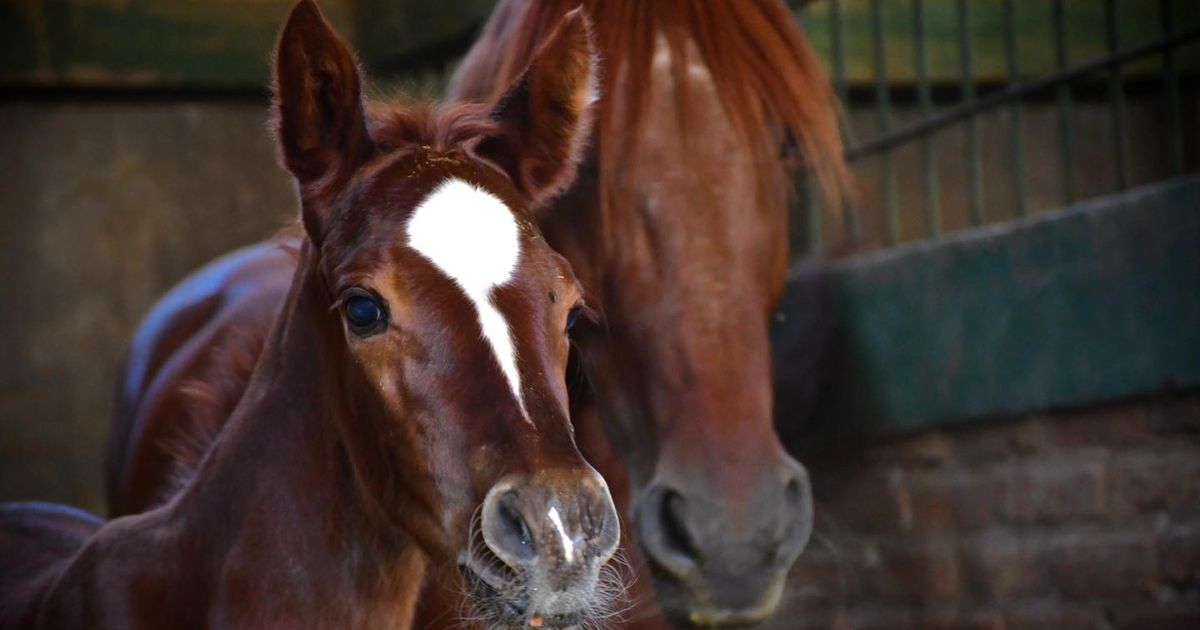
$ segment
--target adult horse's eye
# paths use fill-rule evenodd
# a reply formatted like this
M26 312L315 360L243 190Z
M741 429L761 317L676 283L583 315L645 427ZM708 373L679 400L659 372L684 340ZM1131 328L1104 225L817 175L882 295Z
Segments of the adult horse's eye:
M566 332L569 333L575 324L578 317L582 309L582 306L575 306L569 310L566 323Z
M387 313L379 298L360 289L352 289L343 300L343 309L348 326L357 335L364 336L380 332L387 326Z

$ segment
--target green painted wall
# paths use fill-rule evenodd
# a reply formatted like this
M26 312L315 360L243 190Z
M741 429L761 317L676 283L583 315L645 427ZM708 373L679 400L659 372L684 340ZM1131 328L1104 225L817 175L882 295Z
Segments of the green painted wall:
M908 430L1061 406L1090 404L1176 387L1200 386L1200 177L1186 177L1077 205L1059 211L832 263L827 282L838 312L828 399L818 421L819 430L835 433ZM808 361L809 347L778 347L777 362ZM781 411L794 407L788 398L796 383L780 382ZM812 290L808 285L796 284L792 290Z

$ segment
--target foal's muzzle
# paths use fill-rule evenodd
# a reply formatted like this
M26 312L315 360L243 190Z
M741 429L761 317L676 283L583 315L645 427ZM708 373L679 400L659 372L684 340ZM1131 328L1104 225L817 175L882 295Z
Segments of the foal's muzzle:
M488 492L481 509L480 529L489 557L468 556L461 563L465 577L478 598L477 607L491 608L479 612L502 625L543 625L547 627L564 627L578 624L591 618L604 603L599 588L601 568L614 554L619 540L619 522L607 485L599 475L589 469L584 473L549 472L530 478L505 478Z

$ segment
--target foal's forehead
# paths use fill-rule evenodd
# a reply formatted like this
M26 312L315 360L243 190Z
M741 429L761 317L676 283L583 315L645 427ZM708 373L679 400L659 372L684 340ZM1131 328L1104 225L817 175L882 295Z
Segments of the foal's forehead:
M425 257L447 276L456 282L470 295L480 295L492 288L507 283L512 277L521 257L521 229L511 208L496 195L461 179L451 177L437 186L414 207L406 223L407 245Z
M505 314L499 310L492 296L492 290L509 282L514 276L522 254L521 231L513 211L496 195L463 180L452 177L439 185L412 210L406 225L407 245L425 258L460 288L474 307L480 332L490 348L525 419L532 423L525 405L512 328Z

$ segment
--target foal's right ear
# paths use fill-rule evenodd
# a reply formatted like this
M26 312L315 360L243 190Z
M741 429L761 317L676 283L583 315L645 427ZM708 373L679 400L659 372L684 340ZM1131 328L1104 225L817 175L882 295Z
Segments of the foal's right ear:
M581 9L577 8L568 13L535 54L527 67L495 105L491 115L498 128L495 133L482 139L475 149L476 154L493 162L503 169L534 206L543 205L573 182L592 124L597 96L597 63L589 21Z
M275 64L274 103L277 136L285 166L297 179L306 202L321 195L327 187L342 183L371 153L372 145L367 129L359 70L353 54L328 24L313 0L300 0L291 11L280 37ZM311 233L310 216L304 216L305 222Z

